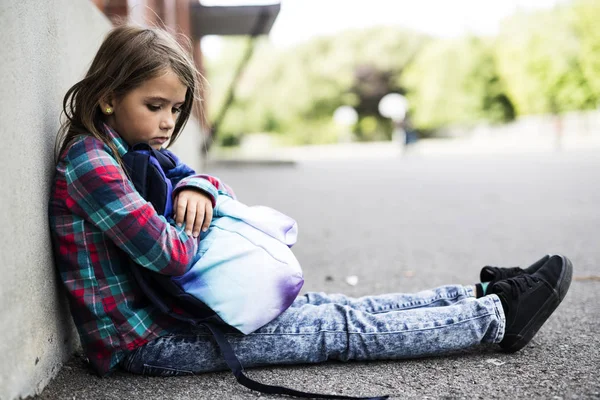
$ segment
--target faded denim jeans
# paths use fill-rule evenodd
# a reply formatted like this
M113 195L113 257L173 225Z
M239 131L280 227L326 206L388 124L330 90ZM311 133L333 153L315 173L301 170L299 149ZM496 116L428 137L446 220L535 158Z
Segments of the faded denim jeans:
M298 297L290 308L271 322L249 335L230 333L227 337L243 366L248 367L283 364L317 363L329 360L385 360L411 358L442 354L454 350L467 348L480 343L498 343L504 338L505 316L499 299L495 294L475 299L473 286L449 285L412 294L390 294L352 298L340 294L308 293ZM227 367L210 332L204 327L191 327L185 331L161 337L131 352L122 363L122 367L133 373L149 375L180 375L223 370Z

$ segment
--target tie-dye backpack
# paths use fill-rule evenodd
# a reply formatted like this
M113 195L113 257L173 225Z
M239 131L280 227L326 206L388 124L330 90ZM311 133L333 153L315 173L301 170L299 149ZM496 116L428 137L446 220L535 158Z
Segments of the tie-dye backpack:
M195 317L208 317L214 321L221 321L242 333L249 334L274 319L291 305L301 289L303 282L302 269L289 247L296 243L297 225L293 219L271 208L258 206L249 207L226 195L219 195L216 200L212 222L207 232L201 234L196 258L191 267L183 276L169 277L150 271L141 270L147 278L159 284L156 288L163 299L168 294L177 298L176 306ZM137 191L161 214L169 219L172 213L172 186L165 173L176 166L176 161L168 151L158 151L145 144L138 144L122 158Z
M245 334L249 334L276 318L292 304L304 283L301 267L289 247L296 243L297 226L294 220L270 208L257 206L249 207L225 195L219 195L213 213L213 220L208 231L200 237L198 253L199 258L184 275L172 278L185 292L201 300L213 310L224 322Z

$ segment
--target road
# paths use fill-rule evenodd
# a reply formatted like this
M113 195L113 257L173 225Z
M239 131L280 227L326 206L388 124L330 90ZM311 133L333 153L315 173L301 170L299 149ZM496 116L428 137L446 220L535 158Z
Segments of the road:
M268 166L214 167L207 170L230 184L244 203L269 205L297 219L301 231L295 252L305 271L305 291L343 292L352 296L399 291L415 291L449 283L474 284L483 265L525 266L547 253L565 253L574 263L574 281L566 298L529 345L519 353L508 355L497 352L493 347L480 347L439 357L415 360L362 363L328 363L316 366L288 366L249 370L249 375L261 381L313 391L351 395L389 395L393 398L500 398L600 398L600 248L600 154L597 150L557 153L423 156L358 160L304 162L293 166ZM236 384L228 372L180 378L148 378L119 373L107 379L96 378L85 369L81 358L74 357L39 397L45 399L140 399L144 398L203 399L249 399L260 396ZM356 276L359 282L353 287L346 282L347 276Z

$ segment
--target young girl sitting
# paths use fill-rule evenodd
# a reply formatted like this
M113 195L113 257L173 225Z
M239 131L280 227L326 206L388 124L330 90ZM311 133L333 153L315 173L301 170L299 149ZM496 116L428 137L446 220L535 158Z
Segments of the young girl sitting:
M169 276L180 276L188 270L196 257L202 231L208 229L218 193L231 194L231 190L216 178L204 175L180 174L172 177L174 218L172 224L137 192L124 171L122 159L132 145L143 142L156 149L175 142L189 117L200 86L199 76L189 54L165 31L123 25L111 31L102 44L85 77L68 90L63 105L67 119L57 137L58 158L49 209L57 266L69 297L71 311L90 365L102 376L120 367L133 373L151 375L178 375L220 370L227 368L209 331L202 327L191 327L159 312L145 297L133 280L129 265L132 261L147 269ZM481 271L481 282L471 286L451 285L411 294L387 294L353 299L340 294L308 293L298 297L281 315L250 334L230 333L228 338L244 367L264 365L322 362L328 360L365 360L398 359L435 355L484 343L497 344L505 351L516 352L527 344L563 299L570 285L572 270L571 262L563 256L549 254L525 269L486 267ZM192 171L182 165L181 171Z

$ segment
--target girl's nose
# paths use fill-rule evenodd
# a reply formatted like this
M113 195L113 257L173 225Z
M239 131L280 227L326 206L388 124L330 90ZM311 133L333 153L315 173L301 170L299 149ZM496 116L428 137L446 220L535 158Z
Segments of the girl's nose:
M168 115L163 118L160 124L160 128L163 130L170 130L174 128L175 122L175 117L171 115Z

